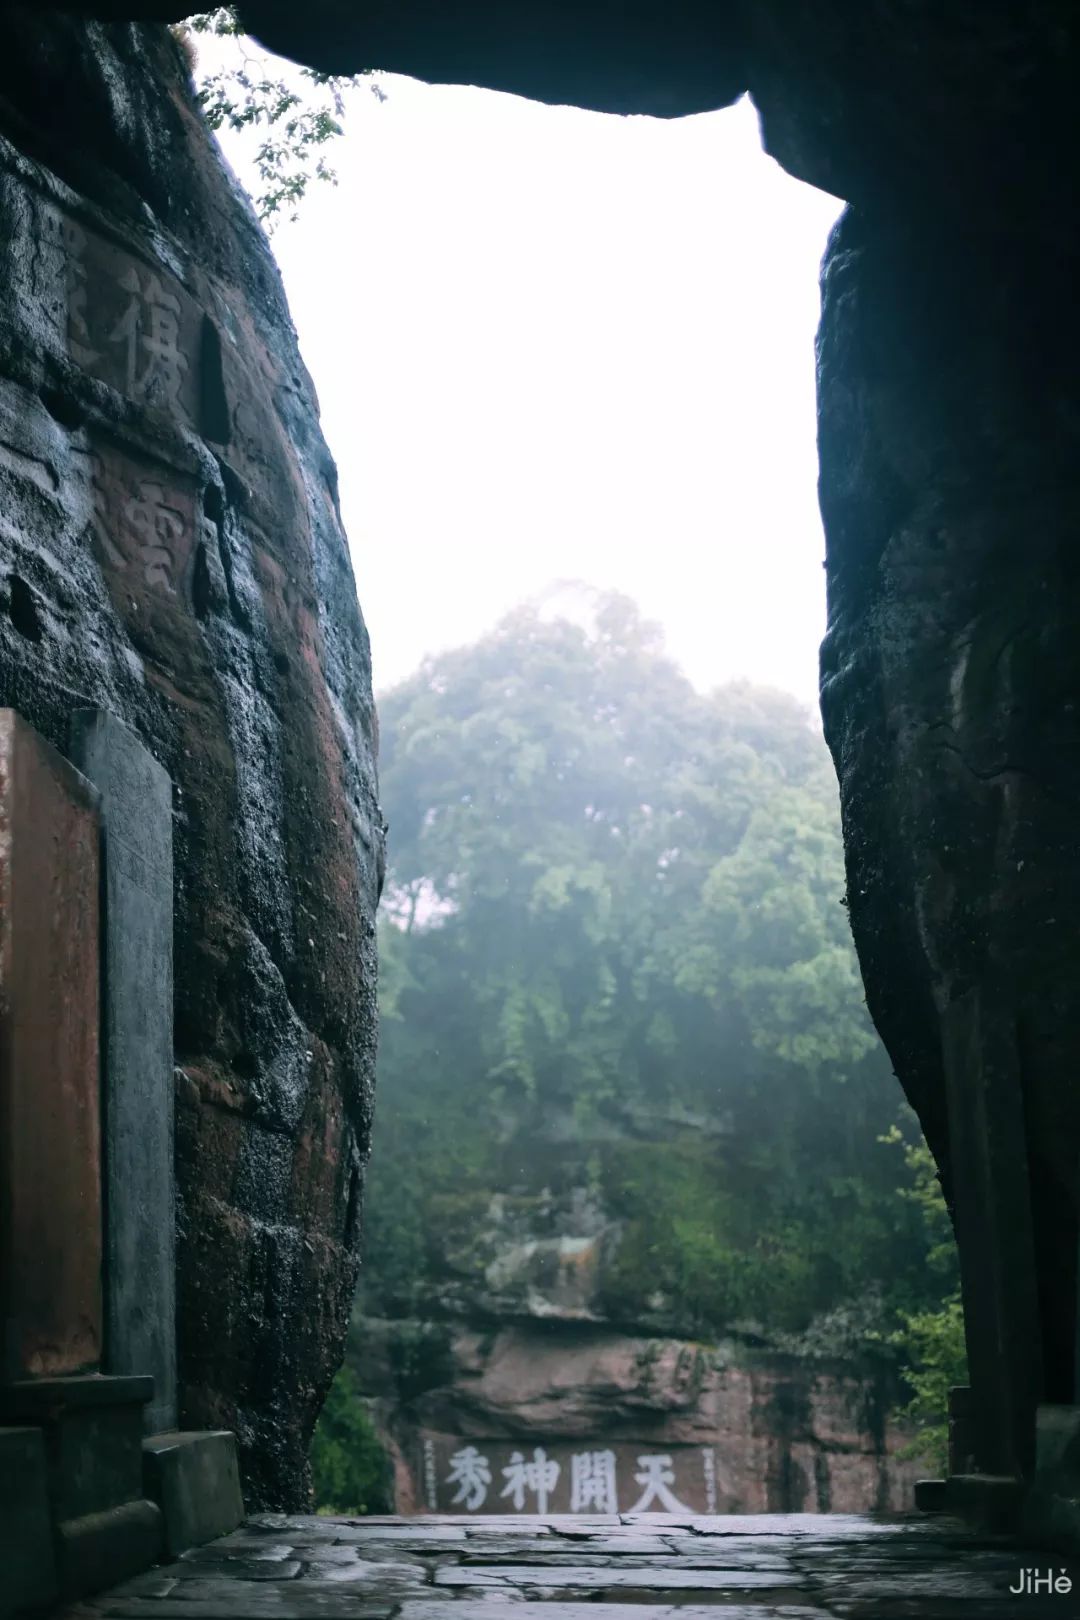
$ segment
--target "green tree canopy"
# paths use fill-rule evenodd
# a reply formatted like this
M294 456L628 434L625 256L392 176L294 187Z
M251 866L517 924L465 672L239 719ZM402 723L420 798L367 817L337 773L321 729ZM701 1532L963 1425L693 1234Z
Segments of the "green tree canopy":
M929 1239L922 1205L896 1191L911 1174L890 1135L917 1136L866 1012L847 924L835 781L820 732L788 695L735 683L704 697L691 687L629 601L611 595L595 600L584 624L523 607L476 645L433 658L381 701L383 800L390 824L390 865L383 930L383 1034L367 1253L368 1289L399 1310L426 1296L447 1264L447 1243L498 1191L515 1197L585 1182L620 1225L621 1239L605 1282L609 1315L636 1322L662 1306L683 1332L718 1332L741 1321L794 1332L841 1303L879 1288L895 1310L930 1308L941 1296L924 1263Z

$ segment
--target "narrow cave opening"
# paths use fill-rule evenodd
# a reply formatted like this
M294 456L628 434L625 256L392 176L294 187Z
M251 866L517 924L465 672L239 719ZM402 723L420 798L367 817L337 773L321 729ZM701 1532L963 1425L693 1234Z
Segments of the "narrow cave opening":
M902 1594L980 1605L990 1583L954 1533L917 1522L878 1559L864 1521L799 1523L790 1560L751 1512L743 1572L724 1564L733 1524L692 1510L909 1506L905 1469L933 1471L914 1503L1075 1542L1080 1001L1076 978L1077 434L1070 30L977 7L944 28L926 7L682 6L576 7L294 7L249 0L176 21L171 0L0 7L0 184L6 231L0 429L5 565L0 587L0 957L4 964L0 1191L7 1368L0 1434L18 1612L110 1584L159 1553L245 1527L206 1604L331 1603L343 1573L388 1610L448 1589L473 1602L475 1528L342 1527L341 1516L431 1506L505 1536L492 1514L541 1513L548 1590L604 1602L618 1552L627 1592L733 1597L730 1574L767 1575L835 1608ZM815 267L836 200L795 187L761 158L748 87L785 171L850 198L822 263L814 457ZM326 77L367 63L545 96L551 106L371 75ZM213 146L216 129L253 136L252 210ZM538 1595L528 1522L503 1539L513 1594ZM932 1149L960 1236L968 1368L950 1229ZM598 118L574 106L670 115L729 105L720 117ZM381 995L383 1031L371 1191L365 1206ZM308 68L261 64L255 39L273 40ZM636 1510L671 1509L662 1547ZM256 215L277 212L280 273ZM1047 1589L1018 1543L1022 1591ZM200 1491L166 1489L192 1466Z
M671 123L536 106L505 96L385 78L357 89L335 194L312 194L274 244L340 476L340 500L373 651L390 856L382 912L380 1100L364 1217L364 1262L345 1374L329 1397L330 1423L359 1402L370 1427L354 1443L365 1480L381 1437L400 1458L394 1494L368 1492L368 1506L476 1512L559 1510L868 1511L909 1506L915 1476L943 1458L943 1387L963 1369L955 1255L934 1168L867 1015L850 936L834 774L816 718L817 646L826 625L813 415L818 262L841 203L790 179L762 154L753 105Z

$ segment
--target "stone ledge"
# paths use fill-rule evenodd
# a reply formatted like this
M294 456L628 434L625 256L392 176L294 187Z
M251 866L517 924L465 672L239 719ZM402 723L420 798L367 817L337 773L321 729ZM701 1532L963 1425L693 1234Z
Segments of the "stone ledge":
M146 1438L143 1442L145 1491L160 1505L164 1520L167 1551L174 1556L234 1530L244 1519L234 1435L227 1431L172 1431Z
M163 1544L163 1527L161 1511L155 1502L139 1499L59 1524L61 1583L66 1598L83 1597L143 1571L160 1558Z
M945 1483L945 1511L968 1520L989 1531L1013 1531L1018 1529L1023 1509L1025 1490L1023 1482L1014 1476L998 1475L967 1474L950 1476Z
M1036 1476L1024 1504L1023 1527L1025 1534L1038 1544L1070 1553L1080 1551L1080 1405L1042 1404L1036 1411Z
M56 1599L58 1588L47 1488L47 1474L43 1432L36 1427L0 1428L0 1569L4 1573L0 1588L0 1616L8 1616L24 1609L47 1605Z
M104 1406L145 1405L153 1397L153 1381L152 1377L89 1374L34 1380L13 1381L0 1386L0 1409L7 1413L31 1416L44 1416L62 1409L79 1409Z
M948 1483L946 1479L928 1478L915 1481L914 1498L916 1509L921 1512L934 1513L943 1513L948 1511Z
M1029 1493L1024 1503L1022 1523L1023 1533L1033 1544L1073 1554L1080 1552L1080 1495L1067 1495L1059 1490L1046 1488L1036 1484Z
M141 1445L145 1404L152 1392L152 1379L88 1375L14 1383L0 1388L0 1414L10 1421L31 1423L43 1429L50 1507L54 1522L65 1523L105 1513L144 1497Z

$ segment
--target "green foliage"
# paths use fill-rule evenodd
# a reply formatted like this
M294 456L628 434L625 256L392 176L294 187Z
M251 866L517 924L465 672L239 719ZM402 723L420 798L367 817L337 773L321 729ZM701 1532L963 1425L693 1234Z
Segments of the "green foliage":
M968 1382L963 1317L960 1298L957 1294L948 1298L940 1309L910 1314L891 1340L907 1361L904 1377L911 1391L911 1398L902 1414L919 1427L917 1436L907 1449L907 1454L925 1459L936 1475L943 1476L948 1472L947 1396L951 1386Z
M288 68L292 82L265 53L254 54L241 48L233 64L202 74L196 93L211 130L258 131L259 137L253 156L261 188L253 199L260 218L271 227L282 214L293 220L313 178L336 185L338 178L323 149L342 133L346 91L361 82L361 76L336 76L306 67ZM233 5L225 5L191 16L176 31L197 65L198 55L194 36L207 35L242 42L246 32Z
M475 1284L490 1256L484 1247L493 1194L512 1225L516 1199L539 1230L544 1200L584 1187L619 1225L621 1240L603 1269L604 1308L623 1321L662 1320L703 1338L740 1323L793 1334L852 1300L881 1301L879 1331L938 1307L952 1285L928 1258L945 1235L929 1230L920 1162L917 1130L870 1024L849 937L835 780L822 739L799 704L783 694L734 684L702 697L665 656L656 633L624 598L601 597L584 626L523 607L476 645L436 657L382 700L382 796L390 824L390 867L381 929L384 1019L367 1238L367 1298L396 1314L422 1314L437 1290Z
M919 1210L927 1237L927 1266L945 1297L938 1308L902 1313L900 1326L889 1340L900 1353L905 1365L904 1376L912 1395L903 1413L918 1429L907 1455L923 1458L938 1474L946 1474L948 1461L947 1400L949 1387L967 1382L966 1352L956 1250L951 1224L934 1161L924 1142L904 1142L895 1126L882 1140L901 1147L911 1184L900 1189L900 1195Z
M337 1375L315 1428L310 1453L316 1511L350 1515L393 1512L391 1465L378 1439L360 1395L355 1374L346 1366Z
M924 1140L907 1140L897 1125L893 1125L881 1139L882 1143L899 1148L910 1180L900 1188L900 1196L914 1206L919 1212L927 1238L927 1264L941 1281L942 1290L950 1296L959 1289L958 1259L951 1220L942 1191L938 1169Z

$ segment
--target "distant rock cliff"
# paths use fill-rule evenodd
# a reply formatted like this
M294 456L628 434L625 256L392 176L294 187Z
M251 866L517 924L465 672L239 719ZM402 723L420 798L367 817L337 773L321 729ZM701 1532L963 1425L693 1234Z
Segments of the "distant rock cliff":
M860 1323L841 1311L798 1338L745 1328L708 1343L685 1334L659 1295L650 1316L637 1327L617 1319L610 1300L621 1227L580 1187L560 1203L549 1194L537 1200L531 1218L497 1194L467 1241L450 1224L440 1236L446 1269L430 1278L430 1313L423 1319L358 1315L349 1352L379 1431L394 1460L398 1510L461 1509L453 1459L471 1446L485 1459L492 1479L475 1511L507 1512L501 1478L516 1456L530 1458L538 1446L560 1469L553 1507L574 1509L569 1493L575 1455L610 1456L622 1511L638 1506L641 1456L670 1457L673 1494L682 1506L705 1512L902 1510L910 1507L919 1464L899 1455L911 1435L892 1416L900 1390L892 1364L857 1348Z

